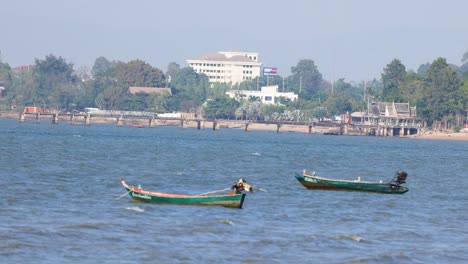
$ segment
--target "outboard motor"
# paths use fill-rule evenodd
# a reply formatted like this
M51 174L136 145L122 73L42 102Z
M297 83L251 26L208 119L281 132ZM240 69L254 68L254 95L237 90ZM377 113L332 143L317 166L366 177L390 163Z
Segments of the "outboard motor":
M405 183L406 183L406 179L408 174L404 171L398 170L395 175L394 180L393 178L392 183L397 184L395 185L399 185Z

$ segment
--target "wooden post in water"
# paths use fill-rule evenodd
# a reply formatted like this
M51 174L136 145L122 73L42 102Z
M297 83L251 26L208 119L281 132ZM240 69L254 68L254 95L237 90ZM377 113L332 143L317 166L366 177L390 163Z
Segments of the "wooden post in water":
M123 126L123 122L124 120L123 116L119 116L121 117L117 118L117 125L118 127L122 127Z
M277 128L276 132L279 133L280 131L281 124L279 123L277 123Z
M245 132L249 132L248 131L249 122L246 122L245 125L245 130L244 128Z
M184 119L180 119L180 126L181 128L185 128L185 124Z
M308 125L308 133L311 134L312 132L312 128L313 126L312 125Z
M70 116L70 124L73 124L74 118L74 114L73 112Z
M40 113L36 113L36 120L38 124L40 121Z
M154 123L156 123L156 119L153 117L149 119L149 126L150 128L154 128L156 124Z
M216 130L217 129L217 125L218 125L216 120L214 120L213 123L213 128L211 129Z
M92 125L91 124L91 115L90 113L86 113L86 116L84 117L85 121L85 125L88 126Z
M199 120L195 121L197 122L197 129L200 130L201 128L201 121Z
M59 114L55 113L57 114L53 114L52 123L53 124L58 124L59 122L59 117L58 119L59 115Z
M24 123L25 121L25 113L20 113L19 116L19 121L20 123Z

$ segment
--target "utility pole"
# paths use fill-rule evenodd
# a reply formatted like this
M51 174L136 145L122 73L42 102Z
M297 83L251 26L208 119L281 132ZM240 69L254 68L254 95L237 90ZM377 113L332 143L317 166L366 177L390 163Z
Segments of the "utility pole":
M284 94L284 87L285 79L283 75L283 80L282 85L283 83L283 89L282 90Z
M299 93L301 94L302 90L302 75L300 75L300 82L299 86L300 84L300 89Z
M334 78L332 81L331 93L333 96L334 90Z

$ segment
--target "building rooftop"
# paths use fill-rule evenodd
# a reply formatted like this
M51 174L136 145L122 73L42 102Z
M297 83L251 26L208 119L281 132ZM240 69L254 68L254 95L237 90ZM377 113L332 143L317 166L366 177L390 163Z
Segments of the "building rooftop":
M240 55L232 56L233 57L228 57L224 54L218 53L211 53L213 54L204 55L192 60L196 60L215 61L227 61L246 62L255 62L255 61L244 56Z
M369 107L369 114L375 116L401 117L416 117L416 107L410 107L408 103L381 102L376 102L378 103L372 103Z

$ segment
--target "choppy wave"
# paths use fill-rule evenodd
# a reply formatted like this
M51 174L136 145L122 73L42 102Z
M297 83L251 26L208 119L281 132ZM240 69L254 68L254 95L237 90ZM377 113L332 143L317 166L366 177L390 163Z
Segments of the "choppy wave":
M126 207L123 209L127 210L139 212L145 212L145 210L137 206L133 206L129 207Z
M468 185L466 157L468 142L447 142L435 144L431 141L372 137L332 137L295 133L275 133L258 131L248 134L242 131L223 129L221 133L168 127L141 130L121 129L114 125L70 126L64 123L52 127L49 122L31 125L0 119L0 182L4 196L0 203L0 263L6 255L11 263L115 263L124 262L151 263L156 261L162 263L347 263L354 262L377 263L467 263L468 254L464 246L468 238L465 228L467 192L461 187ZM149 190L161 190L182 193L198 193L230 187L237 178L246 178L255 191L246 195L242 209L212 207L147 204L131 201L117 179L124 175L132 185L141 185ZM402 195L373 194L369 193L307 190L292 175L311 164L319 175L337 178L354 178L358 175L372 181L392 177L395 169L400 168L408 172L407 185L410 191ZM123 199L114 199L121 194ZM72 135L83 135L79 139Z
M230 225L234 225L234 222L228 219L223 219L225 220L220 220L219 223Z
M98 229L102 227L102 224L97 224L81 223L83 224L69 225L63 226L64 229Z
M335 239L354 240L353 241L359 242L363 242L366 240L362 237L357 235L338 235L340 236L336 236Z

